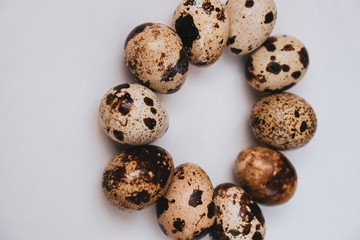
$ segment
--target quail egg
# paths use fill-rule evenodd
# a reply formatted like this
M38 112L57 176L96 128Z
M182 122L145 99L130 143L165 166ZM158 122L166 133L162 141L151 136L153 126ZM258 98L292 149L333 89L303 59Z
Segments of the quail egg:
M248 54L256 49L270 36L275 24L277 16L277 12L275 2L272 0L229 0L227 3L227 9L229 14L230 24L230 31L227 44L229 45L231 52L240 55Z
M189 63L187 54L180 38L173 29L163 24L157 23L144 23L134 28L129 34L126 40L124 55L126 65L137 81L155 91L161 93L173 93L179 90L183 85L187 76Z
M259 203L270 205L278 205L286 202L294 195L297 184L297 175L295 169L289 160L281 153L272 149L257 146L253 146L247 148L240 152L235 162L235 170L236 176L239 181L240 185L253 199Z
M181 38L189 56L191 63L199 66L212 64L219 58L222 53L227 41L229 30L229 19L225 5L220 0L183 0L176 9L173 18L173 24L177 32Z
M210 238L214 240L224 239L231 240L260 240L264 239L265 231L265 221L261 210L248 194L240 187L230 183L224 183L215 188L216 195L214 201L216 208L216 219L214 224L210 231Z
M112 88L105 94L101 101L99 109L100 123L107 135L117 142L129 145L143 145L148 144L162 137L168 128L169 122L167 111L156 94L149 89L139 84L135 83L130 84L126 83Z
M292 36L286 35L276 35L278 36L273 36L266 40L264 44L250 55L246 68L246 73L250 86L259 91L268 92L280 92L288 89L292 87L302 79L306 72L309 64L309 57L306 49L302 42Z
M119 208L127 211L140 210L154 204L165 192L172 178L174 167L172 157L165 149L152 145L145 146L137 146L124 150L110 161L104 170L102 182L103 191L110 202Z
M214 224L215 218L215 206L213 200L215 195L213 186L207 174L198 165L190 163L185 163L175 168L173 179L168 189L168 190L164 196L158 200L156 207L157 213L157 217L159 225L162 230L169 238L178 240L199 239L206 235L210 227Z
M301 147L310 141L314 135L317 127L317 119L313 108L302 98L296 95L296 94L284 92L263 97L255 104L251 112L250 121L252 132L257 139L271 147L276 149L283 150L291 149Z

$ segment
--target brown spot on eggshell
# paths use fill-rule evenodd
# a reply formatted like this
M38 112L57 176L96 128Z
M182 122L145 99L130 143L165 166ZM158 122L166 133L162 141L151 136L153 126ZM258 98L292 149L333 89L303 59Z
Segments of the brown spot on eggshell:
M263 43L262 47L263 46L265 47L267 51L272 52L274 52L276 50L276 46L274 44L277 40L277 38L275 37L270 37Z
M300 61L303 65L304 69L305 67L306 69L309 64L309 58L308 53L305 47L301 48L301 49L298 54L299 54Z
M194 190L190 197L188 204L193 207L195 207L202 204L201 198L203 191L199 190Z
M157 216L158 219L164 212L168 210L169 206L169 204L167 199L163 197L161 197L157 202L156 212Z
M185 221L180 219L181 218L177 218L174 222L173 225L176 230L180 232L182 232L185 225Z
M297 79L301 76L301 72L299 71L295 71L297 72L293 72L291 76L295 79Z
M123 141L124 140L124 136L123 132L115 130L113 132L115 138L119 140L119 141Z
M255 232L252 238L252 240L263 240L264 238L262 234L258 232Z
M280 50L283 51L294 51L295 50L292 44L287 44Z
M250 8L253 7L254 3L254 1L252 0L246 0L245 5L246 8Z
M274 15L273 12L270 12L265 15L265 19L264 23L267 24L271 23L274 19Z
M127 197L125 197L126 200L131 202L137 205L145 204L149 202L150 200L150 195L146 190L142 190L144 191L132 193L131 196Z
M232 36L234 37L229 37L227 43L227 45L233 44L235 41L236 36Z
M154 105L154 101L150 98L149 97L145 97L144 100L145 104L148 106L153 106Z
M215 206L214 202L211 202L208 206L208 210L207 217L211 219L212 218L214 217L215 213Z

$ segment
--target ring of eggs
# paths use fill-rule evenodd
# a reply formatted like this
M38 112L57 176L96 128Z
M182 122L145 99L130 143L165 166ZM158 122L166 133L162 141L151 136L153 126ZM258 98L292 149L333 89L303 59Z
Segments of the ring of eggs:
M145 23L137 26L130 32L125 41L124 54L125 63L130 73L138 83L122 84L112 88L102 98L99 109L100 123L106 134L115 141L132 147L124 150L110 161L104 171L102 184L105 195L111 203L120 209L127 211L141 210L156 203L156 216L161 229L170 239L199 239L209 233L211 239L263 239L265 235L265 220L256 202L271 205L281 204L289 200L294 194L297 183L297 175L289 160L281 153L273 149L284 150L301 147L310 141L316 131L317 119L312 107L303 99L295 94L283 92L298 83L306 73L309 62L308 54L304 45L296 38L286 35L270 36L277 17L276 7L273 0L230 0L225 4L218 0L182 0L174 12L173 21L173 29L160 23ZM188 72L189 63L200 66L210 65L219 59L227 43L233 54L242 55L249 54L246 70L249 85L259 92L278 93L263 97L254 105L250 115L250 123L253 135L261 142L269 147L249 147L240 152L235 162L235 171L240 187L229 183L221 184L214 189L210 179L201 167L192 163L184 163L175 168L171 155L163 148L153 145L147 145L162 137L168 128L169 120L166 109L153 91L164 94L173 93L179 90L185 82Z

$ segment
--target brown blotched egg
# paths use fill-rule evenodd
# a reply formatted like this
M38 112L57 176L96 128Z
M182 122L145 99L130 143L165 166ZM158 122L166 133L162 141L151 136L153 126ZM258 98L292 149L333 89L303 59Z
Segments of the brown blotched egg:
M161 93L173 93L179 90L183 85L187 76L188 70L188 57L181 40L174 30L167 26L159 23L145 23L138 26L130 32L126 40L124 54L126 66L128 67L131 73L141 84L145 85L155 91Z
M309 63L309 57L306 49L302 42L295 38L287 35L279 35L268 38L264 44L254 52L250 56L249 60L246 67L246 72L249 84L255 89L259 91L270 92L278 92L286 90L290 88L300 81L305 74Z
M216 195L214 201L216 208L216 219L214 224L210 231L210 238L214 240L224 239L229 240L260 240L264 239L265 233L265 221L261 210L248 194L240 187L230 183L224 183L215 188Z
M224 4L218 0L183 0L176 9L173 18L173 24L177 32L181 38L188 53L191 63L197 65L208 65L216 61L222 53L228 39L229 27L229 18Z
M286 202L292 197L295 192L297 184L297 175L293 166L285 156L279 152L271 149L255 146L247 148L240 152L235 162L235 172L241 186L253 199L259 203L270 205L277 205Z
M104 96L101 101L99 109L100 123L102 127L105 131L113 140L123 144L134 145L143 145L148 144L162 137L168 128L169 122L167 111L156 94L149 89L139 84L134 83L132 84L125 83L110 89Z
M228 40L228 44L232 52L236 54L243 55L250 53L259 47L270 35L274 27L276 21L277 13L275 2L272 0L229 0L227 3L227 8L230 20L230 31Z
M185 163L175 168L175 170L173 179L165 195L159 199L156 205L157 217L159 225L162 230L169 238L182 240L193 239L199 239L206 235L209 229L213 224L215 220L215 206L213 200L215 195L213 186L205 171L195 164L189 163Z
M172 157L165 149L152 145L148 145L146 146L138 146L127 149L123 151L109 162L105 169L103 174L102 185L104 192L109 201L120 209L129 211L136 210L140 210L153 204L164 194L172 179L174 167Z
M311 140L315 133L317 125L317 119L313 109L303 98L291 93L284 92L282 93L275 94L261 98L253 107L250 117L250 122L252 131L255 137L262 142L276 149L284 150L296 148L303 146Z

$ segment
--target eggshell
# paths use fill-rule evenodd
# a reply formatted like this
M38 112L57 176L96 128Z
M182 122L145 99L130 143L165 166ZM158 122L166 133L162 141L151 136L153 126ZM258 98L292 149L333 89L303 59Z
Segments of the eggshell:
M176 9L173 18L173 24L177 32L181 38L188 53L191 63L197 65L208 65L214 63L219 58L222 53L227 41L229 30L229 20L227 11L224 4L218 0L183 0Z
M161 93L173 93L179 90L183 85L187 76L189 63L187 54L184 48L181 40L174 30L167 26L159 23L144 23L134 28L129 34L126 40L125 45L124 56L126 65L137 81L155 91Z
M286 35L271 36L260 48L251 54L246 69L248 82L255 90L266 92L280 92L288 89L292 87L302 79L306 72L309 64L309 57L306 49L302 42L292 36Z
M171 239L199 239L206 235L209 229L213 224L215 220L215 206L213 200L215 195L213 186L208 176L200 167L195 164L189 163L184 163L176 168L175 170L173 179L165 195L158 200L156 207L158 223L163 232Z
M297 185L297 175L295 169L289 160L280 152L267 148L255 146L247 148L240 152L235 162L235 172L241 186L253 199L259 203L270 205L278 205L286 202L294 195Z
M260 208L258 206L246 192L240 187L230 183L224 183L215 188L216 195L214 201L216 208L216 221L210 232L210 239L217 240L221 239L234 240L260 240L264 239L265 233L265 220Z
M171 155L164 149L160 147L152 145L146 146L137 146L124 150L110 161L106 167L103 174L102 185L104 192L109 201L120 209L129 211L136 210L140 210L154 204L165 192L170 183L173 173L174 167Z
M248 54L256 49L270 36L275 24L277 16L277 12L275 2L272 0L229 0L226 5L229 14L230 24L230 30L228 42L231 52L240 55Z
M100 124L108 136L117 142L130 145L143 145L148 144L162 137L168 128L169 122L167 112L157 95L147 88L139 84L134 83L132 84L125 83L110 89L104 96L101 101L99 109Z
M291 93L284 92L275 94L261 98L253 107L250 117L250 121L252 132L257 139L273 148L283 150L291 149L301 147L303 146L311 140L315 133L317 125L317 119L313 109L303 98Z

